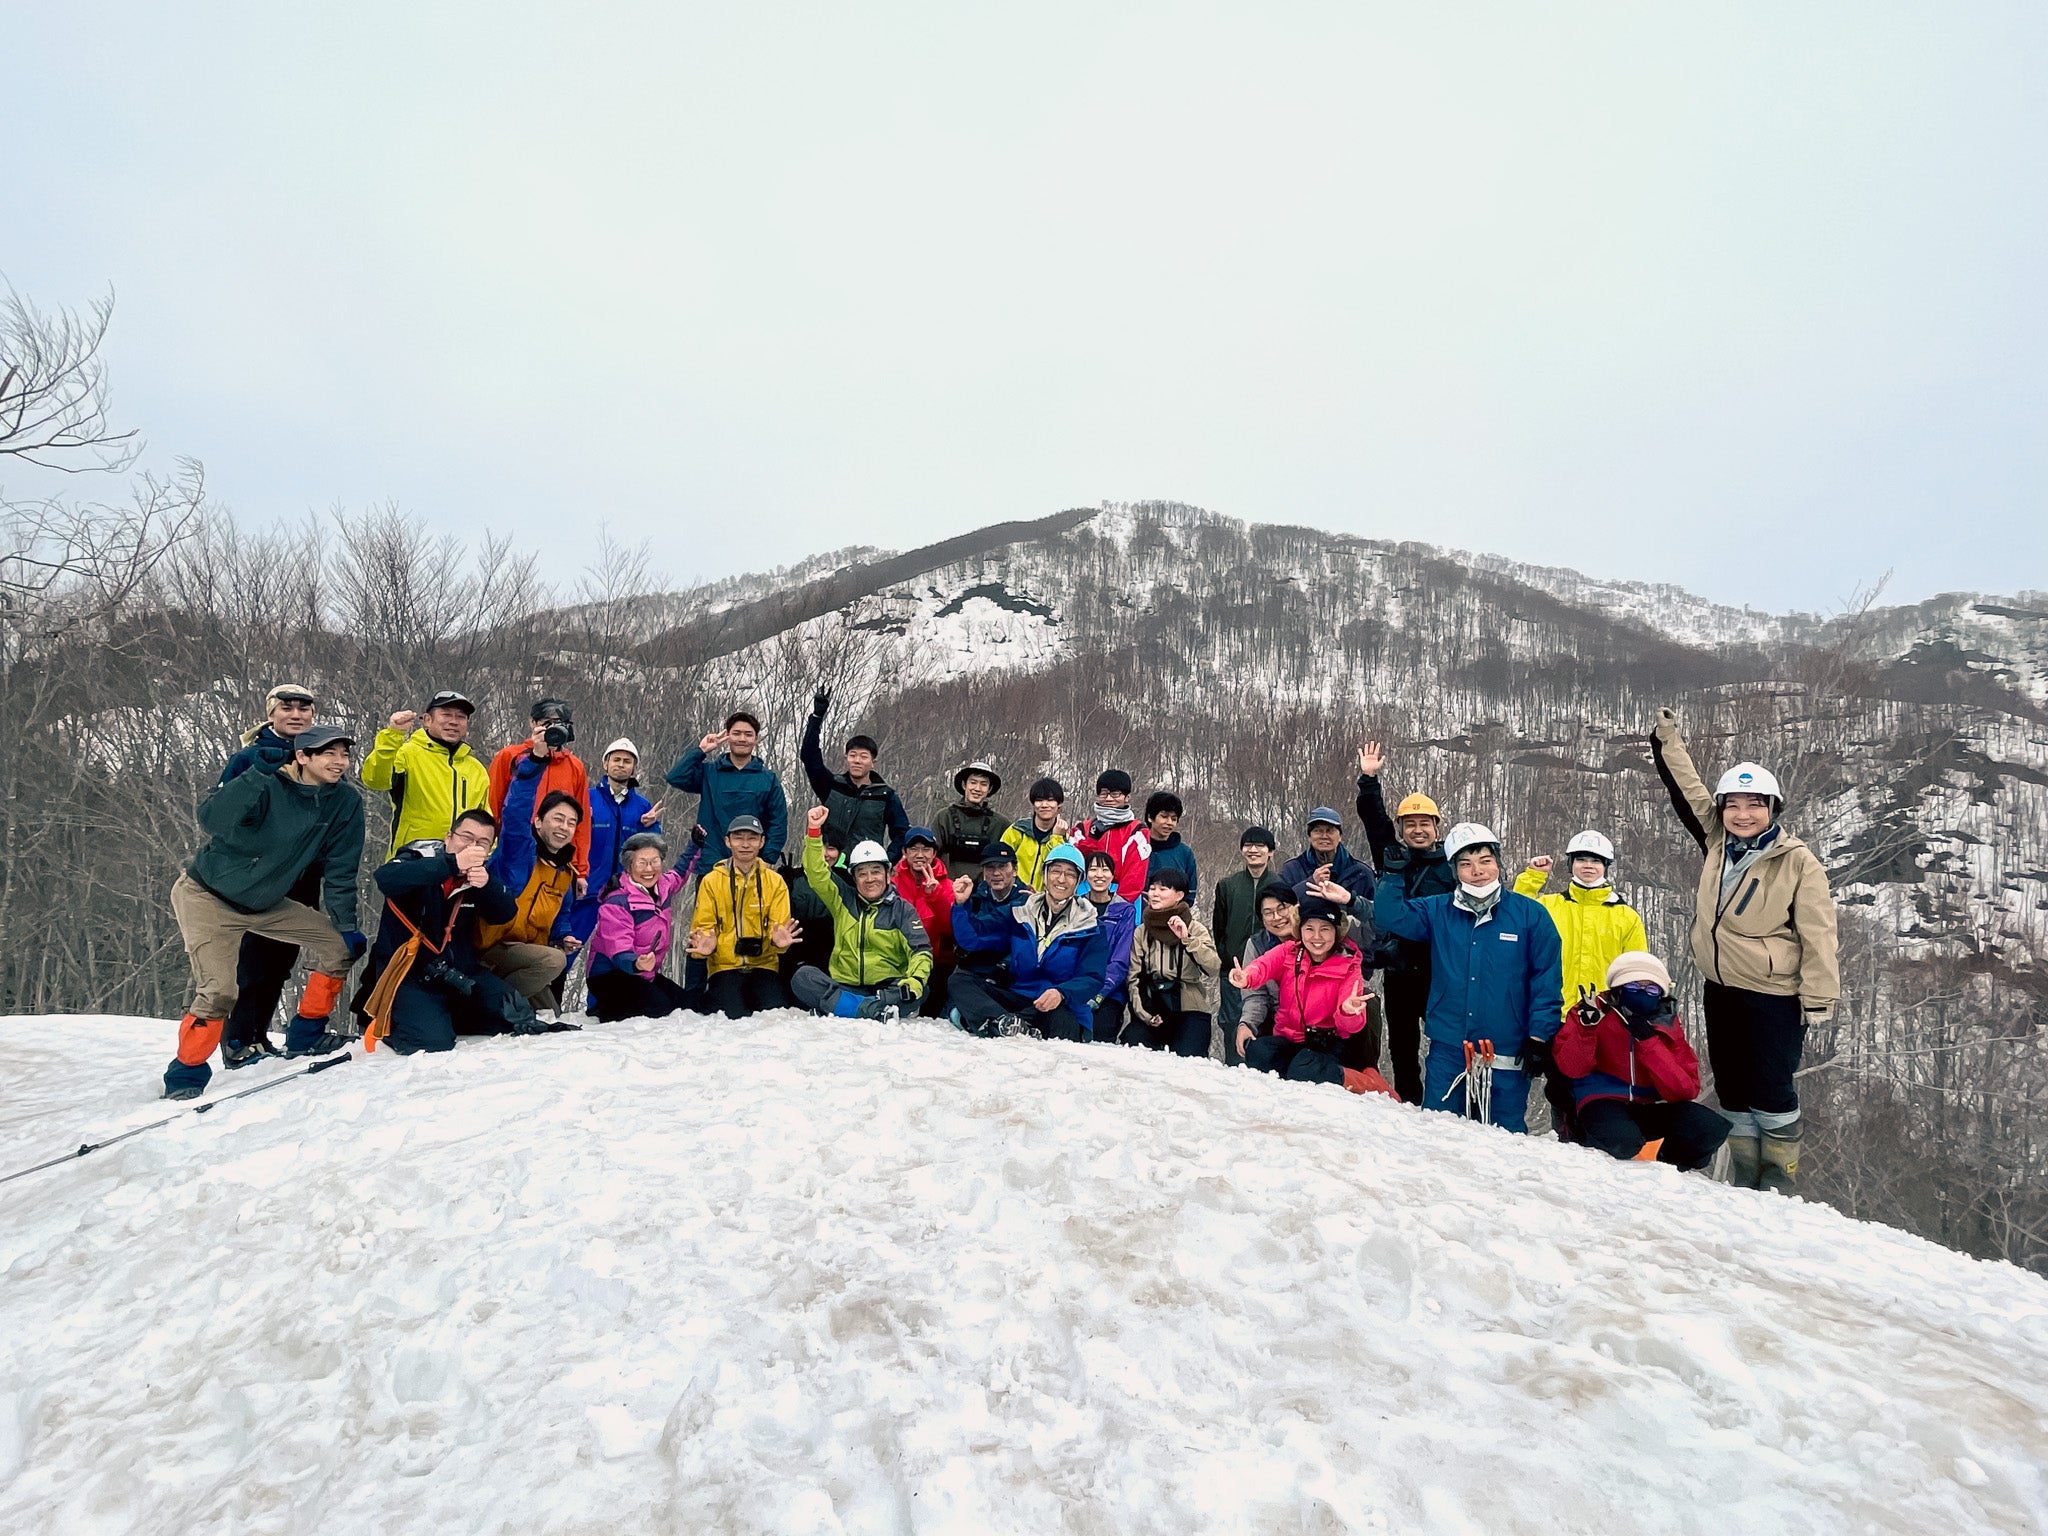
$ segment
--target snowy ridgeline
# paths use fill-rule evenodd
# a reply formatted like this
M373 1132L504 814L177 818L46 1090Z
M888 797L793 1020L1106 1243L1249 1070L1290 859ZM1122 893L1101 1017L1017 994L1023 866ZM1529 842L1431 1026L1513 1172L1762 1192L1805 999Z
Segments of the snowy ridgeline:
M1404 1107L1149 1054L773 1015L744 1023L631 1024L402 1061L384 1052L0 1188L0 1531L1333 1531L1790 1533L2040 1531L2048 1521L2048 1283L1819 1208L1485 1130ZM173 1025L111 1018L1 1020L0 1171L146 1120Z

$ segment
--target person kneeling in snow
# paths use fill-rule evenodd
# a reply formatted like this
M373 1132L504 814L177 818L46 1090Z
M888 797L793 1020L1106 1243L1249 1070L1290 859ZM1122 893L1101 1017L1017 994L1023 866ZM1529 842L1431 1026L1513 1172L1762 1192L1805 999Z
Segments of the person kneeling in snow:
M1468 1048L1491 1053L1491 1065L1481 1078L1490 1091L1476 1101L1477 1117L1515 1133L1525 1133L1529 1078L1548 1069L1549 1043L1560 1025L1561 947L1557 927L1541 903L1501 888L1500 840L1482 824L1460 823L1445 839L1445 852L1459 883L1453 893L1411 898L1404 877L1410 850L1399 846L1386 850L1386 878L1375 887L1374 912L1379 932L1430 945L1431 982L1426 1014L1425 1108L1467 1114Z
M1664 964L1646 951L1630 951L1618 956L1606 970L1604 989L1569 1009L1553 1047L1556 1070L1571 1080L1570 1137L1625 1161L1648 1157L1688 1171L1706 1166L1731 1132L1723 1115L1695 1101L1700 1087L1699 1062L1679 1020L1670 977Z
M1299 939L1284 941L1231 971L1231 984L1249 993L1275 982L1278 992L1271 1034L1247 1040L1243 1050L1245 1066L1297 1080L1343 1085L1346 1064L1360 1070L1376 1067L1377 1041L1368 1029L1370 996L1363 988L1363 956L1358 946L1344 939L1345 918L1333 902L1312 896L1300 904Z
M789 890L781 875L762 860L765 835L758 818L742 814L726 828L727 855L699 881L690 937L690 951L707 965L710 1007L732 1020L789 1005L779 974L780 955L801 938L801 928L791 917ZM635 954L627 987L644 987L653 1006L634 1010L656 1018L683 1006L684 990L658 973L669 941L668 902L688 878L675 870L661 876L659 853L621 885L621 894L634 909L634 933L624 933L626 918L619 916L621 951Z
M964 971L955 972L951 1000L964 1030L985 1038L1030 1033L1075 1041L1088 1040L1093 1022L1091 1002L1103 989L1109 944L1093 903L1076 895L1085 872L1085 858L1069 844L1048 854L1044 868L1045 890L1032 895L1012 913L1008 985L999 985Z
M479 956L479 924L508 924L518 913L517 899L487 867L498 829L490 812L477 807L459 814L445 841L421 840L405 845L374 874L385 903L367 975L377 978L357 1008L368 1017L366 1043L384 1039L397 1053L452 1051L457 1035L534 1034L548 1030L522 995L484 967Z
M798 969L790 984L798 1003L814 1012L841 1017L892 1019L912 1013L932 971L931 943L913 907L892 887L887 852L878 842L863 842L852 849L847 859L854 887L851 906L825 861L821 836L830 808L821 806L810 809L803 857L806 884L831 916L834 938L828 973L809 966Z

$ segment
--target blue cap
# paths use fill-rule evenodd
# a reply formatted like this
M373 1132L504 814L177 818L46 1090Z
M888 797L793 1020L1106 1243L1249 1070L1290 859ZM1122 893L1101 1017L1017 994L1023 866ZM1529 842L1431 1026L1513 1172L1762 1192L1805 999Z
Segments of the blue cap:
M1048 869L1052 863L1067 863L1072 865L1085 880L1086 873L1086 860L1082 853L1071 844L1064 844L1050 852L1043 864Z
M1343 824L1342 818L1336 810L1328 807L1317 807L1311 812L1306 824L1311 827L1320 824L1328 824L1342 828Z
M917 825L908 829L905 835L903 845L906 849L913 843L921 841L936 849L937 843L935 834L929 829Z

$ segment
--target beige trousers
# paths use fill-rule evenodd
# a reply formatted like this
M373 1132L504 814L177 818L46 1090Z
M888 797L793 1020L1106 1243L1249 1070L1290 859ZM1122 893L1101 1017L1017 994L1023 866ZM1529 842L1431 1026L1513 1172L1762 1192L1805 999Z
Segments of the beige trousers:
M301 947L315 972L345 980L351 965L346 943L323 912L288 899L262 913L246 914L231 907L186 874L179 875L169 898L193 970L195 995L189 1011L200 1020L222 1019L231 1011L238 996L237 970L243 936L255 933Z

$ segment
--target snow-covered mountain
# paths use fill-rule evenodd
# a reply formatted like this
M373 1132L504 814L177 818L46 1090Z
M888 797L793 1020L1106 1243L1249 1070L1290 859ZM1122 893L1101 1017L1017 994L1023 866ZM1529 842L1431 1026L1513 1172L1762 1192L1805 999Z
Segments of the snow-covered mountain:
M19 1531L1221 1532L1226 1531L1746 1533L1750 1536L2028 1531L2048 1525L2048 1282L1827 1210L1339 1092L1147 1053L774 1014L747 1021L638 1022L531 1040L466 1041L448 1057L367 1056L0 1187L0 1529ZM0 1173L161 1117L152 1082L174 1034L170 1021L69 1017L1 1020ZM217 1080L229 1092L277 1068Z

